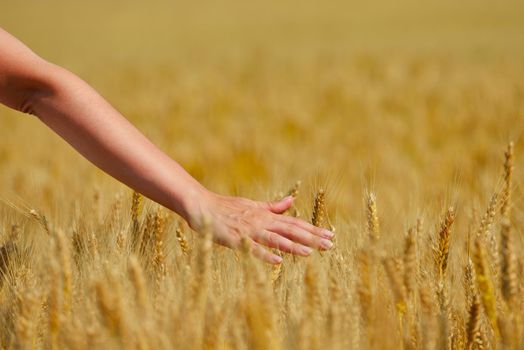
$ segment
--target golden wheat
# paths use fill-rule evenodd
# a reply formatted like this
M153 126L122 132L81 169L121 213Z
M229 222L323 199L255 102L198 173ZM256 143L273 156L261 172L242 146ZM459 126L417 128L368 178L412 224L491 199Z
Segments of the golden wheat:
M37 120L0 107L0 349L313 349L524 349L524 273L522 167L524 91L521 39L524 26L521 2L482 2L378 3L253 1L248 6L237 1L203 4L188 1L130 2L125 5L97 0L88 3L26 1L5 1L0 12L0 25L34 47L35 51L82 76L155 143L212 191L264 201L295 197L286 214L338 232L333 249L304 258L282 254L283 263L269 267L258 261L247 238L237 252L214 244L209 228L194 233L180 218L90 166Z

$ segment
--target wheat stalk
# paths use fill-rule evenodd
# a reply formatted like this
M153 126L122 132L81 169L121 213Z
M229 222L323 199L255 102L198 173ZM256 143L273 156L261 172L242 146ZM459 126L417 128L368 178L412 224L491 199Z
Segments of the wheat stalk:
M33 209L32 208L29 212L30 216L34 218L42 227L47 234L50 235L51 235L51 229L48 221L45 215Z
M503 197L501 209L501 216L509 220L510 220L511 216L512 182L513 178L514 158L514 146L513 142L510 142L505 153L504 172L504 180Z
M128 270L128 274L129 278L132 283L136 294L136 301L140 311L142 314L146 312L148 307L147 286L144 276L143 271L137 258L132 255L129 260Z
M118 294L110 292L107 285L104 281L100 280L95 283L94 288L97 299L97 304L105 326L112 334L123 340L125 336L125 327Z
M141 214L142 210L142 197L140 193L134 191L132 196L131 215L131 235L133 242L133 246L137 245L140 239L140 223L139 218Z
M506 218L501 225L501 251L500 253L502 257L501 272L501 285L503 297L510 309L514 304L518 293L517 276L517 258L514 249L514 243L510 224Z
M468 310L468 322L466 328L467 340L466 344L468 349L483 348L483 343L481 333L481 324L482 320L481 307L482 307L477 293L475 293L472 300Z
M482 302L484 309L496 336L500 334L498 325L495 292L491 278L489 274L489 269L487 264L485 250L478 238L475 242L475 248L473 256L473 261L475 269L475 275L478 289L480 293Z
M64 312L66 315L70 312L73 286L72 283L72 274L70 252L68 241L62 229L58 229L56 232L56 247L61 267L62 276L63 292L62 299L63 297L63 304Z
M154 224L154 239L155 243L154 248L153 264L156 270L157 284L160 284L164 279L166 275L166 269L164 248L165 232L165 223L166 219L161 209L158 209L155 215Z
M404 287L408 296L412 296L415 291L416 283L416 279L418 271L417 255L416 234L416 230L412 228L408 230L408 233L405 239L404 252L403 260L404 272Z
M323 189L320 189L317 193L314 200L314 204L312 217L311 222L314 226L321 227L323 226L325 218L325 193Z
M377 207L376 202L376 197L374 193L369 193L366 198L367 220L367 226L368 234L372 241L378 241L380 237L380 228L379 224Z
M175 234L180 247L182 252L186 257L190 257L190 247L188 242L185 237L183 232L182 225L179 225L176 229Z
M454 210L451 206L447 211L444 219L441 225L437 235L437 244L434 248L434 256L435 264L437 268L437 275L441 284L444 280L444 279L448 265L449 250L451 235L451 229L453 224L455 220L455 215Z

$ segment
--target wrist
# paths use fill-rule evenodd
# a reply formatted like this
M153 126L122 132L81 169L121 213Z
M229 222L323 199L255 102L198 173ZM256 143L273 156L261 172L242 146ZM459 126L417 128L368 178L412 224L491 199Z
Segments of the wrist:
M191 186L184 190L180 202L180 209L178 212L187 222L193 229L197 229L200 225L203 217L208 214L208 206L215 194L198 183L193 186Z

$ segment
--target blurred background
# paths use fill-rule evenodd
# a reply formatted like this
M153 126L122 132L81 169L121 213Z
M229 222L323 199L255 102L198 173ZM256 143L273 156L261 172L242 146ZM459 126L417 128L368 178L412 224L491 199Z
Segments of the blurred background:
M110 1L3 0L0 15L0 26L18 37L44 58L70 69L90 83L141 130L211 189L225 193L246 195L261 199L274 197L300 179L308 190L326 187L331 209L345 219L361 218L363 190L374 188L385 211L385 227L400 228L404 223L394 221L400 215L410 221L429 204L440 207L452 202L467 206L485 202L499 181L503 151L509 139L516 142L517 155L522 150L524 99L524 3L520 1L309 1ZM36 119L0 107L0 192L3 198L18 198L28 205L43 207L59 216L64 203L90 197L96 187L111 200L116 193L128 190L90 165Z
M42 55L58 63L79 66L91 66L101 63L152 64L183 60L212 61L227 58L245 59L245 55L270 55L293 62L321 55L334 55L375 52L461 55L482 60L503 54L521 54L523 49L524 7L520 1L506 1L496 5L490 1L401 1L393 3L385 1L358 2L333 0L328 2L315 0L295 1L164 1L91 1L88 5L73 1L47 1L31 0L22 2L6 0L0 17L3 26L21 38Z
M278 348L279 338L286 349L384 349L492 347L522 349L522 304L516 296L523 295L524 176L524 1L426 1L256 0L248 1L0 0L0 26L18 37L41 56L70 70L86 80L154 142L212 191L264 200L281 197L299 180L303 181L292 214L312 222L313 196L324 188L326 213L317 205L317 218L325 214L323 226L336 229L335 249L303 259L284 255L284 264L260 269L241 253L213 247L179 224L175 217L146 200L141 212L138 198L130 190L90 164L36 118L0 106L0 338L3 348L170 349L221 348L225 349ZM515 141L513 182L502 192L504 155L510 141ZM511 207L511 226L499 225L503 215L492 194ZM365 194L376 193L376 207L370 199L367 216Z

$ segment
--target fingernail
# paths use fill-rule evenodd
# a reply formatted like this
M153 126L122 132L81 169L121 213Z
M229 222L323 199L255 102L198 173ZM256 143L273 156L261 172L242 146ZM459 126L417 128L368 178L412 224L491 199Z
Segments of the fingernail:
M332 232L328 230L324 229L322 232L323 235L328 238L333 238L335 234Z
M303 247L300 248L300 253L302 253L304 255L309 255L311 254L313 250L311 248L303 246Z
M321 239L320 244L322 248L326 249L330 249L333 245L334 244L330 241L325 239Z
M282 262L282 258L279 256L273 256L273 258L272 259L275 264L280 264Z

